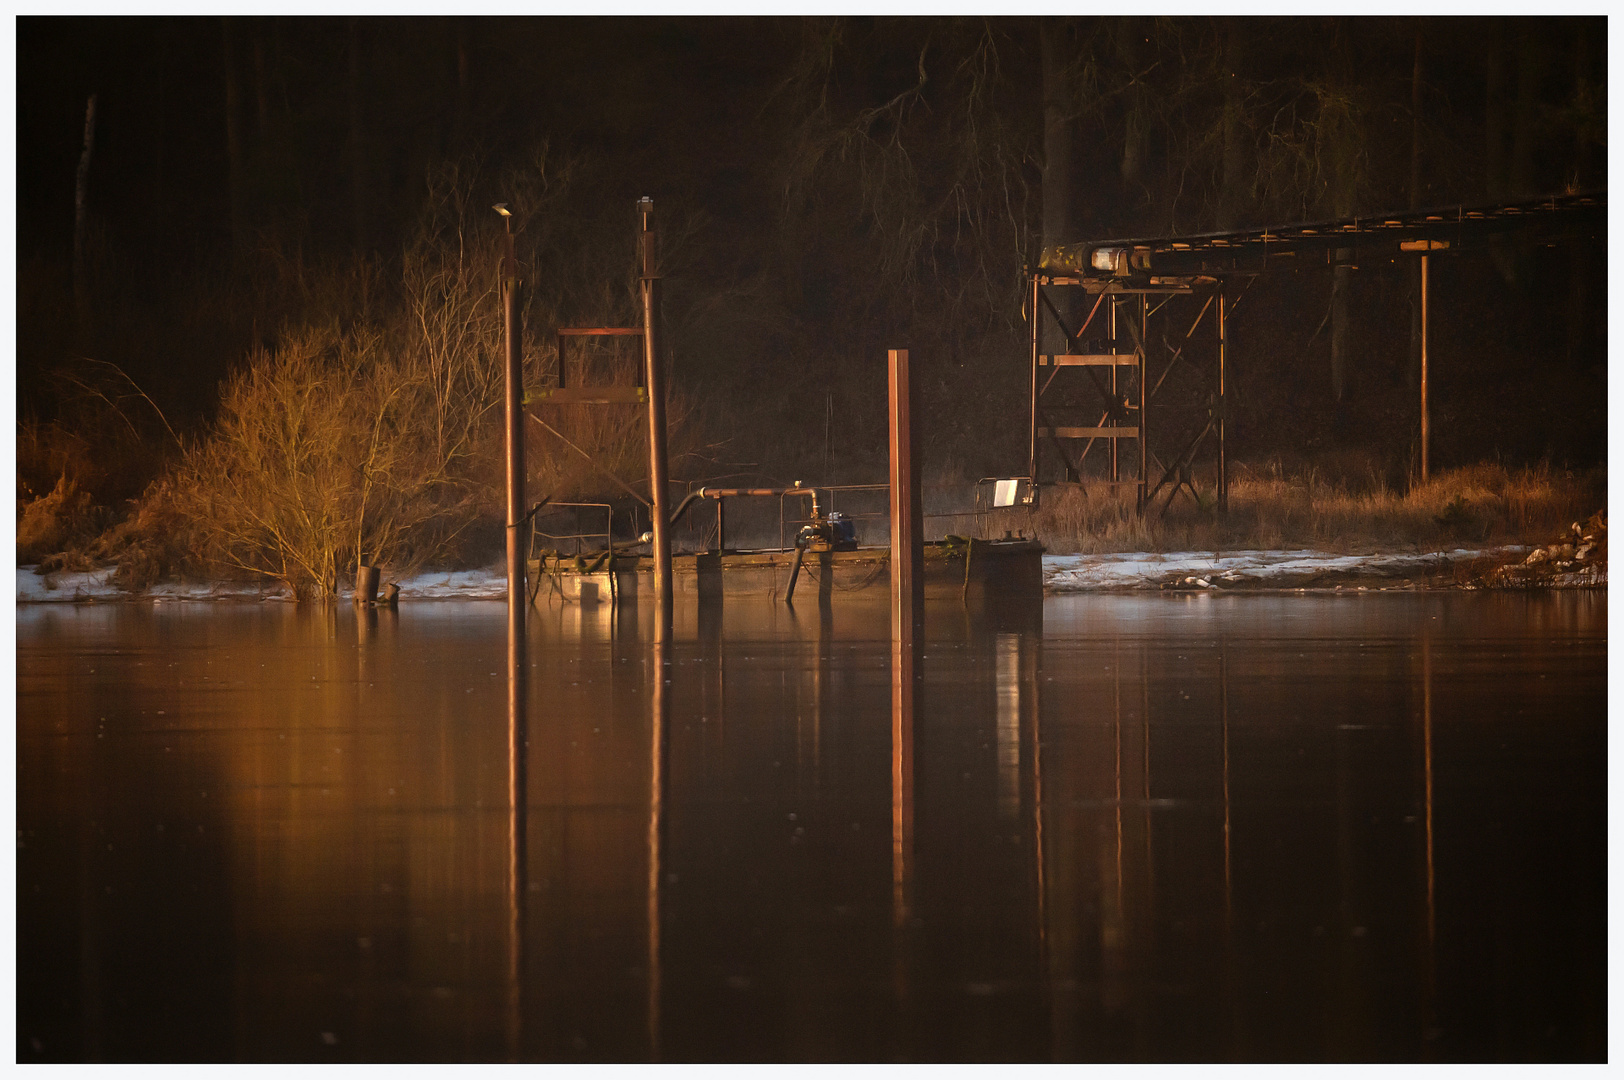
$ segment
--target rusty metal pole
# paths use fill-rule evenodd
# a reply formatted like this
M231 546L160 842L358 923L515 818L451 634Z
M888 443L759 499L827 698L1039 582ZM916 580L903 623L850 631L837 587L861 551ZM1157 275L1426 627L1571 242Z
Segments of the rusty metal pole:
M654 560L654 583L658 609L656 621L656 640L669 640L672 619L673 595L669 511L667 504L668 473L664 378L660 362L656 332L659 280L655 273L655 240L652 199L645 197L638 201L642 263L641 286L643 309L644 372L648 403L652 536Z
M1038 375L1040 340L1040 288L1037 271L1031 273L1031 287L1028 302L1030 306L1030 317L1029 328L1031 371L1029 474L1034 498L1037 490L1038 474L1038 402L1039 394Z
M522 538L525 495L525 466L522 399L522 333L519 302L520 282L510 215L503 203L495 207L503 217L506 230L503 269L505 348L506 559L507 565L510 647L521 658L523 654L524 614L526 599Z
M1031 479L1031 487L1035 495L1038 488L1038 288L1038 270L1031 272L1031 294L1026 299L1026 303L1031 305L1031 320L1026 325L1026 336L1031 339L1031 444L1026 457L1026 473Z
M890 423L889 474L891 543L890 562L893 644L911 653L923 626L923 568L922 501L917 437L912 423L918 396L910 375L909 350L888 350Z
M1147 385L1148 365L1148 302L1146 294L1139 293L1139 318L1140 324L1138 378L1139 403L1137 431L1138 435L1139 476L1137 490L1137 500L1138 512L1142 515L1146 508L1148 489L1148 389Z
M1220 515L1228 515L1228 488L1226 430L1227 411L1226 388L1226 355L1227 345L1226 300L1223 284L1221 280L1217 286L1216 307L1218 342L1217 418L1216 422L1218 451L1217 503Z
M1113 361L1110 371L1110 385L1112 401L1109 419L1112 426L1119 426L1121 422L1118 407L1119 396L1117 364ZM1109 441L1110 455L1110 476L1113 484L1120 483L1119 439L1114 434ZM1118 327L1117 297L1113 295L1110 301L1110 331L1112 342L1112 353L1120 351L1117 343ZM1117 491L1113 487L1112 498L1116 497Z
M1420 258L1421 322L1420 351L1420 471L1423 484L1429 482L1429 441L1428 382L1428 317L1429 257L1425 253Z
M522 343L519 301L520 282L511 217L504 204L496 204L505 226L505 249L501 275L504 294L505 365L506 551L508 590L508 755L509 841L508 864L509 916L510 1050L518 1061L521 1010L523 918L526 840L527 750L525 636L526 596L522 540L525 493L522 393Z

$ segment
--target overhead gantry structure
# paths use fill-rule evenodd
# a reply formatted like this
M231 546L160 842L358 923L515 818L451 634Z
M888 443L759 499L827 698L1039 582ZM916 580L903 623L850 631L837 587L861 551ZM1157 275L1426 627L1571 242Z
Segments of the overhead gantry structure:
M1300 224L1146 239L1105 240L1053 247L1029 274L1027 302L1031 369L1029 467L1033 498L1044 483L1045 450L1057 457L1066 481L1079 481L1084 463L1097 444L1107 453L1110 483L1134 485L1140 514L1165 489L1170 503L1183 488L1201 502L1191 474L1196 456L1210 438L1216 449L1215 507L1222 513L1228 506L1227 403L1232 357L1227 324L1231 312L1259 275L1320 265L1358 265L1360 259L1419 258L1422 323L1420 399L1422 478L1428 474L1427 348L1428 258L1435 253L1483 250L1494 244L1544 245L1605 240L1606 192L1590 192L1521 202L1428 209ZM1157 425L1160 451L1152 438L1151 407L1156 405L1170 423ZM1122 480L1124 456L1135 463L1133 480ZM1166 396L1174 384L1183 390L1183 401ZM1155 318L1172 325L1153 334Z

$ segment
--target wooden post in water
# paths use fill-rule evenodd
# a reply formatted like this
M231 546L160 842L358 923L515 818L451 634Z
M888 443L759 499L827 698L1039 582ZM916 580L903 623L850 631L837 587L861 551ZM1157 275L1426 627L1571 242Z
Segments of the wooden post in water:
M893 642L911 652L923 625L923 563L922 506L918 444L912 421L918 397L910 377L908 349L888 351L889 372L890 439L889 470L891 543L890 564Z
M654 583L658 607L656 622L656 640L668 640L672 618L673 591L667 498L667 451L664 380L659 360L656 326L658 307L658 278L655 274L653 201L645 196L638 202L641 224L643 331L645 380L648 402L652 534L654 562Z

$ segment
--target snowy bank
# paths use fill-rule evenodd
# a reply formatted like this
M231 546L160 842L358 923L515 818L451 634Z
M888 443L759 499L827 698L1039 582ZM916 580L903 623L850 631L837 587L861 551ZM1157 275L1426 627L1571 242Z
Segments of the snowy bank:
M1486 557L1510 556L1526 549L1509 547L1484 550L1457 549L1446 552L1391 554L1339 555L1309 550L1281 550L1229 552L1126 553L1098 555L1049 555L1043 559L1044 591L1056 593L1130 589L1256 587L1291 588L1331 585L1364 578L1411 580L1422 584L1449 572L1454 563Z
M160 601L292 601L292 593L280 583L206 582L164 582L132 595L115 584L113 567L87 572L58 571L41 576L32 565L17 568L17 603L121 601L129 600ZM478 570L426 572L400 581L402 599L506 599L506 578L503 570L482 569ZM347 589L339 597L347 600L351 594Z
M1049 555L1043 557L1044 589L1049 593L1170 588L1281 588L1326 587L1369 579L1397 582L1407 578L1419 587L1447 583L1453 564L1487 557L1508 560L1528 548L1508 547L1484 550L1461 549L1429 553L1338 555L1310 550ZM41 577L32 566L18 567L16 599L20 603L140 600L153 601L291 601L292 595L281 583L171 582L154 586L137 595L125 592L115 584L112 567L89 572L58 571ZM448 599L505 599L506 577L501 567L474 570L425 572L399 581L401 601Z

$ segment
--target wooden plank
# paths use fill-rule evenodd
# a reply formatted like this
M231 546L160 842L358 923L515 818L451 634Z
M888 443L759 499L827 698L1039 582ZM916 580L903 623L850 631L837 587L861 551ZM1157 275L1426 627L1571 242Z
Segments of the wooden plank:
M560 328L556 331L559 336L642 336L644 330L639 327L589 327L587 328Z
M1051 356L1039 356L1039 366L1069 367L1086 366L1113 366L1136 367L1140 364L1137 353L1126 354L1066 354Z
M1125 426L1121 427L1065 427L1039 428L1039 435L1056 438L1084 439L1105 438L1138 438L1139 430L1138 426Z
M535 389L526 394L526 403L567 404L647 404L646 390L642 387L611 386L607 387L578 387Z

